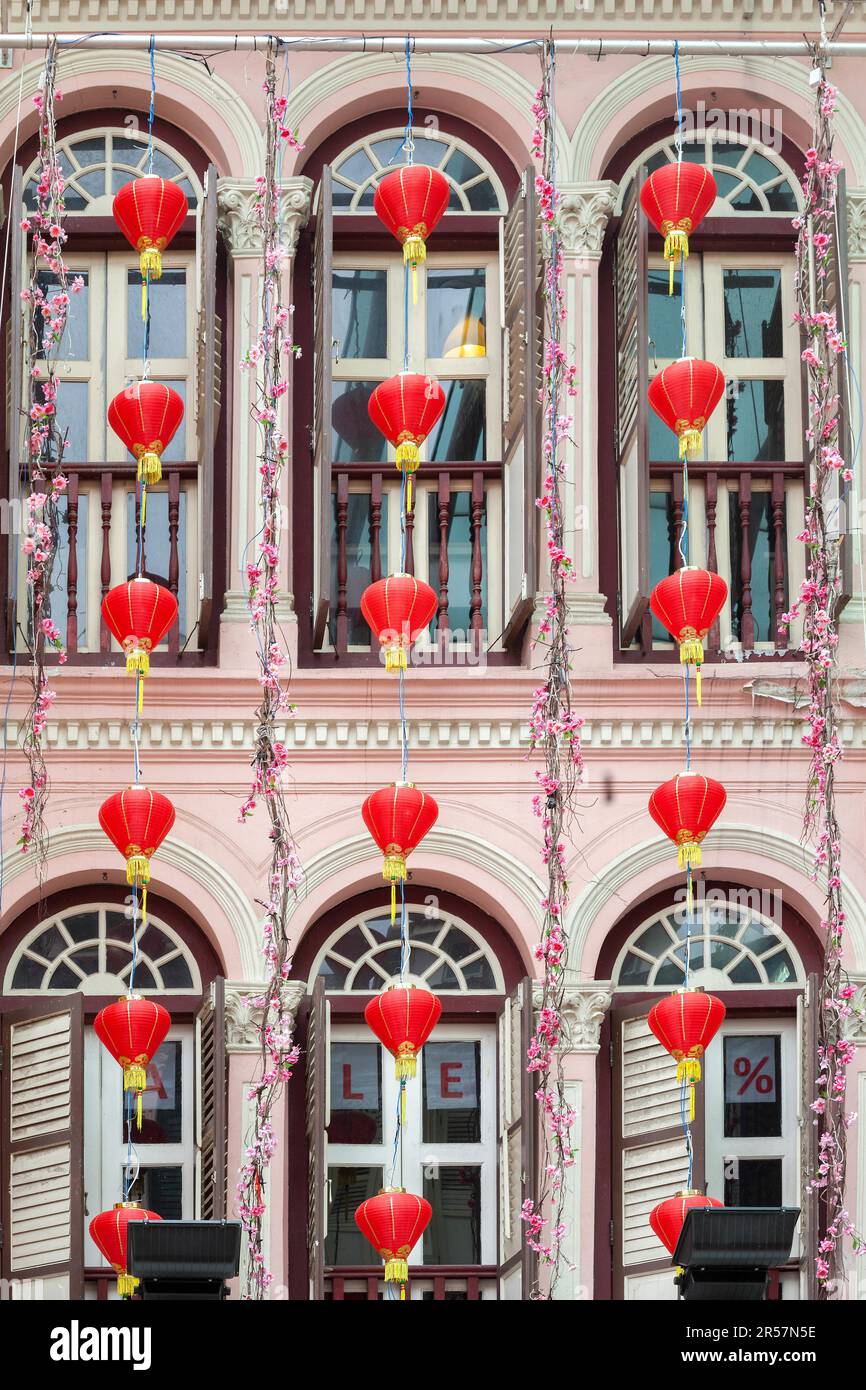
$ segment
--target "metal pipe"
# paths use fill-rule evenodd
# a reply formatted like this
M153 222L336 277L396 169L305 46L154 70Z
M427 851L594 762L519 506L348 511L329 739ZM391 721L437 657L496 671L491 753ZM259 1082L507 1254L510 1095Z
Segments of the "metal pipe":
M154 34L156 50L215 54L225 52L264 52L272 37L287 49L300 52L312 51L404 54L406 36L300 36L288 34L213 34L203 32ZM682 56L711 55L722 57L778 56L811 57L819 46L804 40L687 39L679 40L679 50ZM536 53L547 40L541 38L428 37L409 35L412 53L454 53L504 55ZM673 56L675 43L673 39L566 38L555 38L559 56ZM147 50L152 38L147 32L118 34L100 33L59 33L54 36L62 47L83 46L103 50ZM0 48L41 50L53 35L49 33L11 34L0 34ZM824 58L866 56L866 40L858 41L827 42L822 49Z

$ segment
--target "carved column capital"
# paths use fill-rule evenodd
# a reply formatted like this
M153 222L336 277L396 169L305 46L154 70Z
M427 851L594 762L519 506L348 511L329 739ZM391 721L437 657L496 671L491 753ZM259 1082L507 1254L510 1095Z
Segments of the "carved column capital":
M260 1029L262 1021L262 1010L249 1002L263 995L266 985L241 981L225 981L225 1010L226 1050L230 1053L257 1053L261 1051ZM306 993L306 984L302 981L289 981L284 984L282 994L286 1012L294 1024L298 1009Z
M615 207L618 185L609 179L585 184L566 184L560 186L560 200L557 217L563 255L587 259L600 259L606 227Z
M866 261L866 188L849 188L846 193L847 213L848 255L850 261Z
M234 257L253 257L262 255L262 236L255 210L258 184L254 178L240 177L220 177L217 182L218 224L230 253ZM281 189L280 206L284 243L288 252L293 255L297 247L300 230L308 222L311 206L313 185L310 179L300 176L285 181Z
M849 1001L852 1011L845 1023L844 1031L845 1035L858 1045L866 1045L866 978L862 975L849 973L849 978L852 985L856 986L857 992Z
M601 1026L612 1001L613 991L612 981L573 981L566 984L562 1015L563 1027L561 1052L597 1054L599 1050ZM536 1009L540 1006L541 987L539 982L535 982L533 988L533 1002Z

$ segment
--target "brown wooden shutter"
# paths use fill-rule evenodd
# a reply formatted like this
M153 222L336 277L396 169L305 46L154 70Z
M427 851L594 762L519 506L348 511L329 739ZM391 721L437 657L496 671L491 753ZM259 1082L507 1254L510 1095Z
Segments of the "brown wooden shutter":
M544 328L540 278L542 265L537 243L540 231L533 169L526 170L517 193L504 221L502 236L503 286L502 374L503 378L504 608L506 622L502 640L506 647L519 640L532 613L538 578L538 544L539 515L535 503L540 491L539 464L541 453L542 408L539 399Z
M534 1278L534 1257L526 1242L526 1230L520 1214L527 1198L536 1197L536 1122L533 1077L527 1070L526 1061L533 1025L532 1002L532 981L526 977L503 1003L498 1022L498 1061L499 1095L498 1137L499 1151L498 1174L499 1200L498 1251L499 1298L515 1300L529 1298Z
M207 649L210 643L213 618L214 528L214 472L215 442L221 405L221 368L222 324L216 313L217 239L217 173L215 165L208 165L199 225L199 263L200 273L196 371L197 381L197 441L200 531L199 626L198 642L200 649Z
M313 258L314 358L313 460L315 480L314 495L317 512L316 532L317 548L313 643L316 648L322 647L327 632L330 607L331 555L333 516L331 496L332 478L331 442L332 375L332 284L333 224L331 168L325 165L320 183Z
M23 366L25 343L25 319L22 299L24 264L24 235L19 228L22 206L22 169L16 165L13 170L9 214L11 232L10 259L9 310L6 329L7 393L6 432L8 457L7 498L13 504L21 498L21 457ZM7 549L7 589L6 634L7 648L11 652L15 645L16 608L14 597L16 586L16 571L19 555L17 538L9 527L5 542Z
M815 1257L817 1246L820 1195L813 1192L809 1185L811 1177L817 1172L818 1158L819 1126L815 1125L809 1107L817 1094L817 1078L821 977L815 972L807 977L805 989L797 1001L797 1016L800 1058L800 1101L799 1105L800 1135L800 1244L801 1284L804 1298L814 1301L822 1297L815 1270Z
M308 1147L308 1260L310 1299L319 1301L324 1298L325 1241L327 1233L327 1185L326 1130L330 1120L328 1100L329 1071L328 1020L329 1006L325 998L324 977L318 976L314 984L308 1021L306 1056L306 1128Z
M197 1106L196 1123L197 1169L196 1214L199 1219L210 1220L224 1219L227 1214L228 1125L227 1120L227 1066L225 1012L225 980L219 977L212 981L196 1019Z
M615 379L616 408L614 450L616 465L619 530L619 593L620 645L626 647L638 636L646 650L649 644L651 630L648 617L649 583L650 484L647 436L648 335L647 312L648 253L647 222L640 209L639 194L647 171L641 168L624 200L614 251L615 335L616 350Z
M675 1064L650 1031L646 1016L653 1000L612 1011L614 1076L612 1113L613 1185L612 1238L615 1300L627 1297L626 1282L636 1277L670 1272L670 1280L659 1278L657 1291L644 1293L644 1297L658 1297L670 1288L673 1297L671 1259L648 1225L649 1214L656 1204L688 1186L688 1163L680 1116L680 1094ZM697 1114L692 1127L694 1154L692 1188L704 1189L703 1087L696 1088Z
M2 1142L0 1160L2 1175L2 1272L5 1280L44 1280L42 1298L83 1299L84 1172L83 1165L83 995L77 994L33 1001L2 1016Z

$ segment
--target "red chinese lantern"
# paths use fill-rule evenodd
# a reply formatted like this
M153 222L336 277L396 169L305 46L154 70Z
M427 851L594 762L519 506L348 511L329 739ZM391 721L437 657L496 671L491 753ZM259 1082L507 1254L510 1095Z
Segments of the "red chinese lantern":
M380 383L371 394L368 404L368 412L372 422L396 449L396 467L410 475L407 510L411 510L411 475L419 468L419 448L438 422L445 408L445 395L438 382L432 377L415 373L403 372Z
M406 1284L408 1280L408 1257L429 1223L432 1213L431 1205L422 1197L410 1194L401 1188L382 1189L377 1196L366 1199L355 1212L355 1220L359 1229L385 1261L384 1279L386 1283Z
M673 1256L688 1212L693 1209L706 1208L722 1208L724 1204L719 1200L709 1197L695 1189L685 1189L657 1205L650 1213L649 1223L654 1233Z
M109 590L102 602L102 615L107 627L125 652L127 672L148 676L150 653L157 647L178 617L178 603L171 591L142 575Z
M684 772L657 787L650 797L648 807L650 815L663 831L679 848L679 868L698 867L702 863L701 843L725 806L727 793L721 783L703 775Z
M398 671L407 668L407 649L422 634L436 613L438 602L435 592L429 585L411 575L400 573L378 581L368 586L361 597L361 611L385 654L385 671Z
M649 176L642 187L640 198L644 212L659 232L665 237L664 256L669 262L669 294L673 293L674 268L676 264L683 264L689 253L688 236L699 224L712 207L717 195L716 181L705 166L688 162L678 162L664 165Z
M159 279L162 271L161 255L183 224L188 212L187 199L180 185L149 173L121 186L113 201L113 217L131 246L140 253L140 270L143 278Z
M657 584L651 593L650 606L653 613L679 643L681 663L694 666L696 671L697 703L701 704L701 669L704 655L703 640L718 616L726 600L728 589L725 581L718 574L696 567L684 566Z
M438 806L434 799L411 784L401 783L377 790L366 799L362 807L362 815L365 825L384 856L382 877L392 885L391 904L392 922L396 911L396 882L407 879L406 857L417 846L435 823L438 816Z
M700 1058L717 1032L727 1013L722 1001L700 989L686 988L681 989L657 1002L650 1011L648 1021L650 1029L661 1044L677 1063L677 1081L693 1085L701 1079Z
M127 1272L127 1242L128 1226L133 1222L162 1220L157 1213L141 1208L137 1202L125 1201L114 1204L113 1210L100 1212L91 1221L89 1227L90 1235L103 1257L116 1272L118 1293L125 1298L130 1297L140 1281Z
M723 375L715 364L698 358L688 357L679 359L661 370L649 385L648 400L654 411L679 438L679 457L693 457L701 448L702 431L724 392L725 383Z
M395 1075L398 1080L415 1078L417 1053L426 1041L441 1016L442 1008L440 1000L425 988L396 986L386 988L366 1005L364 1017L369 1027L379 1040L395 1056Z
M115 396L108 406L108 424L138 461L138 478L149 485L159 482L162 476L161 457L173 438L184 417L184 407L182 397L166 384L144 380L129 386Z
M450 197L450 188L447 180L441 172L427 165L407 165L394 170L383 178L377 186L374 197L374 209L381 222L403 245L404 261L414 269L426 259L426 241L446 211Z
M127 861L127 883L146 885L150 877L149 861L171 829L175 819L175 811L171 802L161 793L136 785L109 797L99 809L98 817L101 828Z
M155 1001L133 994L128 994L99 1012L94 1021L94 1029L99 1039L123 1069L124 1090L134 1092L137 1098L137 1129L141 1129L142 1096L147 1084L146 1067L166 1036L171 1020L167 1011Z

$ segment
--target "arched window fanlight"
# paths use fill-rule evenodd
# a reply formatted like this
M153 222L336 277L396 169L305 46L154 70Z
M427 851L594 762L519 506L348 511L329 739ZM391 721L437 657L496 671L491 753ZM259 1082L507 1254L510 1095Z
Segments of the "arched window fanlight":
M8 964L3 993L24 994L77 991L92 995L123 994L127 989L132 963L131 918L115 905L97 905L70 908L39 923L22 941ZM201 978L195 958L174 930L151 914L143 931L139 922L135 987L140 993L200 994Z
M770 215L795 215L800 205L800 192L797 179L780 155L771 147L752 135L708 129L705 133L698 132L683 142L684 161L705 165L712 172L719 194L709 216ZM677 161L675 140L671 137L651 146L635 160L621 184L620 202L624 199L638 166L644 165L650 173L667 163Z
M796 949L771 912L755 910L748 902L758 891L742 889L726 894L712 890L694 905L690 934L690 984L713 989L797 987L805 981L805 971ZM618 989L668 991L684 984L686 923L685 904L680 902L646 920L633 932L620 954L612 976Z
M146 131L100 129L72 135L57 144L58 161L65 181L65 212L76 215L110 216L113 197L124 184L148 172L148 139ZM170 146L154 137L153 173L180 185L193 209L198 205L201 188L194 171ZM35 209L37 166L35 162L25 173L23 202L28 210Z
M507 199L500 180L491 166L479 153L459 138L429 127L421 127L413 131L415 143L414 162L438 168L452 188L447 212L503 214L507 209ZM332 165L332 195L334 211L372 213L375 188L385 174L405 161L403 129L389 129L364 137L343 151Z
M409 975L411 981L439 993L504 993L504 980L499 962L479 933L457 917L438 908L434 916L428 917L423 909L409 908L408 925L411 948ZM389 912L373 909L348 920L330 936L319 953L310 974L310 989L317 976L323 976L327 992L352 993L377 993L388 983L399 978L400 968L399 922L392 924Z

